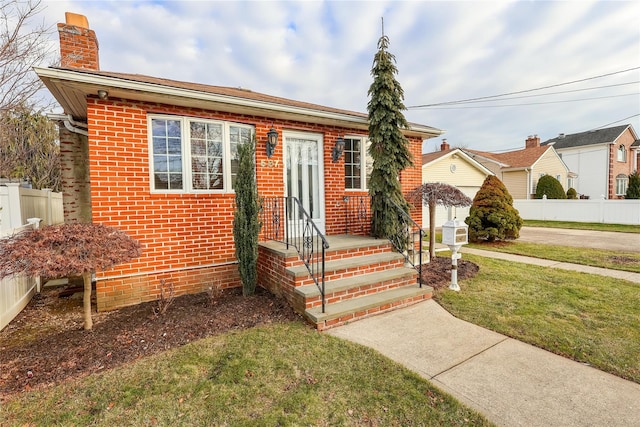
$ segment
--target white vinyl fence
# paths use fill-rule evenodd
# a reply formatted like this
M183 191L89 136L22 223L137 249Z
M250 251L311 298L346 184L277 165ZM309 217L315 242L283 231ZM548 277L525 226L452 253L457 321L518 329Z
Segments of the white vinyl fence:
M14 319L29 302L36 291L39 291L39 278L35 278L22 275L10 276L0 280L0 331ZM31 228L37 228L40 221L40 218L34 218L30 224L9 230L0 231L0 239L16 234Z
M617 224L640 225L640 200L594 200L588 199L568 200L543 199L529 200L517 199L513 203L523 219L536 220L583 222Z
M24 188L17 183L5 183L0 185L0 231L19 227L27 222L28 218L33 218L37 217L42 219L42 225L50 225L59 224L64 222L62 197L62 193L56 193L49 190L39 190Z

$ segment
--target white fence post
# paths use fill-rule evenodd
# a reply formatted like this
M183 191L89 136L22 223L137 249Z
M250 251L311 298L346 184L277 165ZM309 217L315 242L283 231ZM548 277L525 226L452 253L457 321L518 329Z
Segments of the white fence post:
M40 223L42 219L35 217L37 218L28 218L27 221L33 228L35 231L35 229L39 229ZM36 292L39 293L41 292L41 276L36 276L35 279L36 288Z
M8 190L8 206L7 206L9 214L8 216L9 220L9 224L4 226L7 228L17 228L22 225L21 204L19 183L5 183Z

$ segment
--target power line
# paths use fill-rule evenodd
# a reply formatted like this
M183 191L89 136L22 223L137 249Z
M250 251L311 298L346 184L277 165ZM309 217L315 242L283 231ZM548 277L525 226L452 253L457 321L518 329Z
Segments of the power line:
M427 108L442 105L462 103L466 103L466 102L483 100L531 92L556 87L597 79L640 69L640 66L618 71L601 75L590 77L562 83L545 86L539 88L510 92L502 94L472 98L454 101L450 101L432 104L426 104L406 107L408 109Z
M567 100L557 101L537 102L517 104L491 105L469 106L466 107L462 106L458 107L454 106L448 107L430 107L430 109L439 110L467 109L488 108L518 107L524 106L539 105L560 103L577 102L583 101L605 99L622 97L629 96L638 96L638 93L630 93L628 94L615 95L600 97L596 97Z
M591 129L588 131L592 131L606 127L610 125L618 123L635 117L640 116L640 113L639 113L624 118L619 120L614 121Z
M508 100L522 99L527 98L538 97L551 95L571 93L593 90L615 87L630 85L640 83L640 80L631 82L616 84L599 86L586 88L563 91L553 92L541 94L527 95L521 96L511 97L500 99L491 99L476 101L460 101L459 104L477 103L488 102L500 102ZM454 103L444 103L450 105ZM438 105L437 103L432 105Z

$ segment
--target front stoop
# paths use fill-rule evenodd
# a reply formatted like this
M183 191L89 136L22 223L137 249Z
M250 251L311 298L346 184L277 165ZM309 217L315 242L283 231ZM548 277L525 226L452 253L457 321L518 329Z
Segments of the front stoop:
M404 266L404 257L392 250L390 242L386 240L344 235L346 236L327 236L330 245L325 257L325 312L322 313L320 291L311 278L302 261L291 262L291 251L281 251L278 255L282 261L283 280L289 284L291 291L281 291L293 307L321 331L363 318L400 308L431 298L433 289L425 285L420 288L417 282L418 275L415 269ZM272 241L269 245L262 245L273 253L278 252Z

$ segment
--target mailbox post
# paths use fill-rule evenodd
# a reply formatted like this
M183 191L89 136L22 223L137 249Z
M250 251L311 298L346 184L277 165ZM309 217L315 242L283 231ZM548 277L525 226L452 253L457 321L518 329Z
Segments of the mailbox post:
M449 246L452 252L451 259L452 257L452 271L451 273L452 277L449 289L456 291L461 291L457 281L457 260L461 258L461 256L458 252L462 245L468 244L468 227L465 223L454 218L453 220L450 220L445 223L442 228L442 243Z

